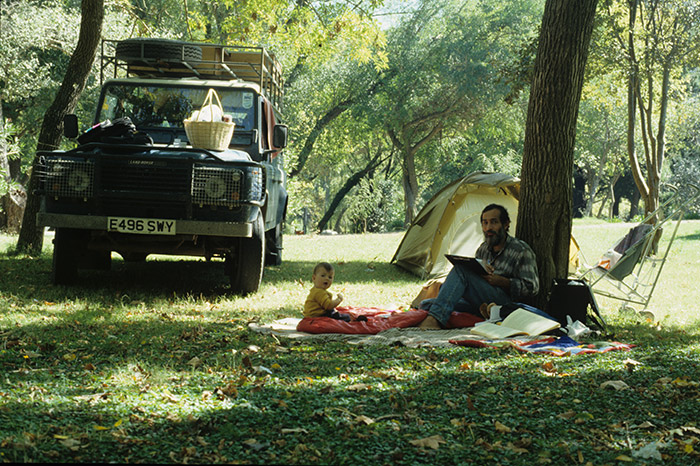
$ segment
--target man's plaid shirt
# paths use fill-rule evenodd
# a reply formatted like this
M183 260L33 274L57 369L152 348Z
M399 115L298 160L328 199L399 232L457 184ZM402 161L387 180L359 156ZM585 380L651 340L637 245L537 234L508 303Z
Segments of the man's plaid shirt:
M482 243L477 250L475 256L494 266L494 273L510 279L510 289L509 293L514 302L524 298L531 297L537 294L539 290L539 279L535 254L529 246L523 241L507 235L504 248L497 253L489 249L486 242Z

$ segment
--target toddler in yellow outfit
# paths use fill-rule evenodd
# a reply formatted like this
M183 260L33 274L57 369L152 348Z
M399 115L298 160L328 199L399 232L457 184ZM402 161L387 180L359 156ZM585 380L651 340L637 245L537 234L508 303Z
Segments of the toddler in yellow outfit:
M303 311L304 317L329 317L348 322L352 320L350 314L340 313L334 309L343 301L343 296L339 293L334 299L332 293L328 291L334 280L334 269L332 265L326 262L319 262L314 268L312 274L312 281L314 285L309 294L305 302Z

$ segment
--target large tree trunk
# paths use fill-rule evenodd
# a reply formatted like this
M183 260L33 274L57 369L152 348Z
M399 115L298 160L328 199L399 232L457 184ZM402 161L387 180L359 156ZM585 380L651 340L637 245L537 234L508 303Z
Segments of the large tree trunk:
M93 64L96 51L100 41L104 11L104 0L82 0L81 7L81 25L78 42L69 62L66 74L55 99L45 114L42 124L38 141L37 151L58 149L61 140L64 116L73 112L85 85ZM20 233L16 250L39 255L43 246L43 228L38 228L36 224L36 216L40 207L40 198L33 193L37 187L37 170L32 170L28 192L27 204L25 209Z
M521 179L521 194L516 235L528 243L536 253L540 282L540 292L535 303L540 307L545 306L553 278L562 278L568 275L569 250L572 221L572 193L573 155L580 98L597 0L582 0L575 2L564 0L547 0L543 17L528 109Z

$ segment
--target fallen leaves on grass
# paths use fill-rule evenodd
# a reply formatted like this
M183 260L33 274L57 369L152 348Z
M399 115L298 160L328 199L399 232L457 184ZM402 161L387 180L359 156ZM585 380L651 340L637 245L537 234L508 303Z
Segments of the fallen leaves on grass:
M303 428L285 428L281 429L281 434L288 434L297 433L304 434L308 434L307 430Z
M351 391L361 391L368 390L372 387L370 385L363 383L356 383L358 384L354 384L347 387L346 390Z
M623 361L628 372L631 373L635 370L637 366L641 365L641 363L635 360L628 358Z
M254 450L258 451L265 448L268 444L263 444L259 442L255 439L254 438L250 438L242 442L245 446Z
M629 386L625 382L620 380L615 380L617 381L609 381L603 382L600 386L601 389L613 389L619 391L629 389Z
M440 444L446 444L446 442L441 435L435 435L427 437L413 440L409 441L409 443L420 448L425 448L436 449L440 448Z
M494 421L494 426L496 431L502 433L508 433L512 432L512 429L498 421Z
M662 459L661 453L660 453L658 448L666 446L664 443L656 441L658 442L653 442L643 447L638 449L631 452L632 456L636 458L649 459L655 459L661 461Z

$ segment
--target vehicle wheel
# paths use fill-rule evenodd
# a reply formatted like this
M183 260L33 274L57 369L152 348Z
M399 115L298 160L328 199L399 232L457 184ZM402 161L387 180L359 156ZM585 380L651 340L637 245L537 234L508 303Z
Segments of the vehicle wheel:
M280 265L282 262L283 236L283 222L281 221L277 226L266 233L266 244L265 265Z
M199 63L202 59L202 49L194 45L179 41L163 39L139 38L134 38L121 41L116 44L115 57L134 64L144 64L142 58L166 61L185 61L189 63Z
M246 295L257 291L260 285L263 273L265 244L265 237L262 216L258 216L253 228L253 236L250 238L240 238L239 244L235 251L231 251L226 257L226 266L227 272L230 276L231 287L233 292Z
M85 268L97 270L111 270L111 251L96 250L88 250L85 256Z
M77 271L78 255L80 247L79 241L80 237L77 230L64 228L57 228L54 237L53 244L52 281L53 285L66 285L73 284L77 278Z

